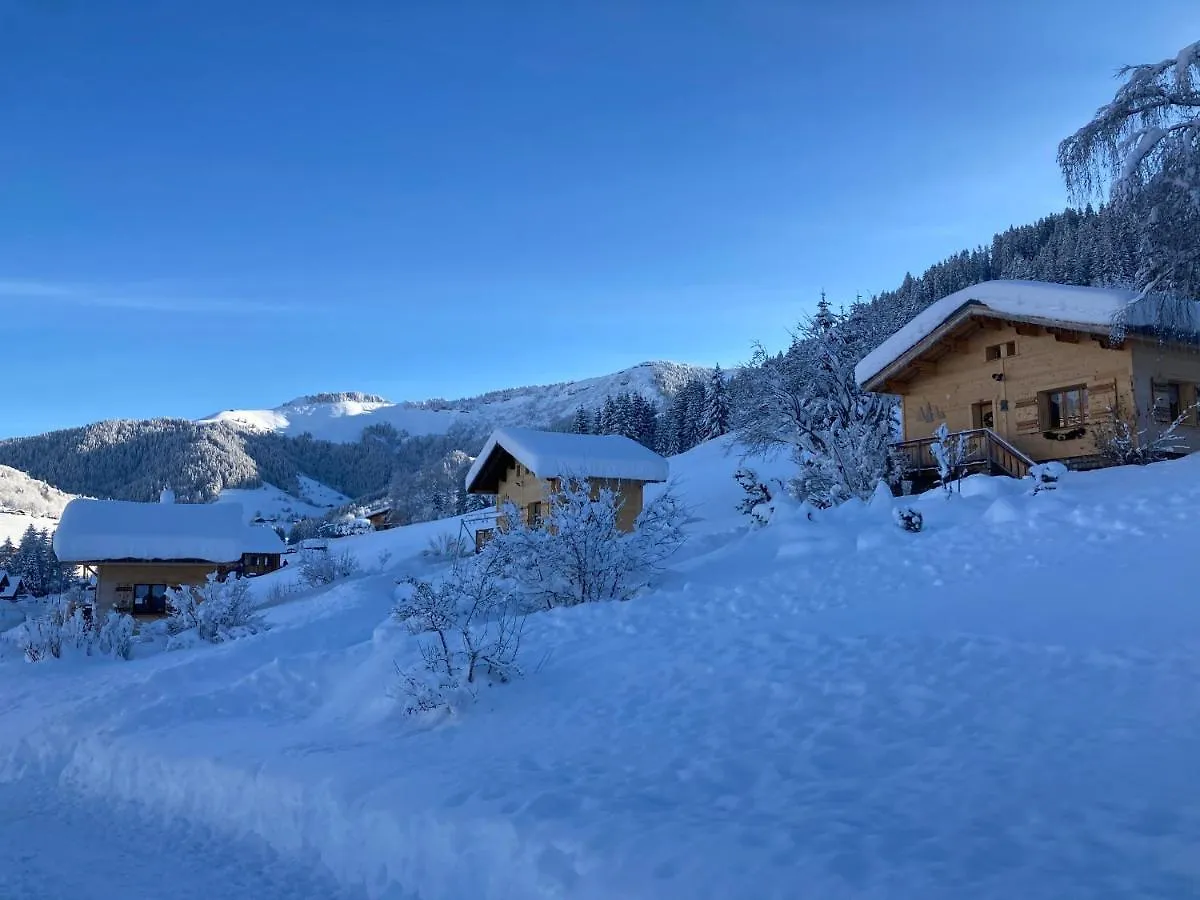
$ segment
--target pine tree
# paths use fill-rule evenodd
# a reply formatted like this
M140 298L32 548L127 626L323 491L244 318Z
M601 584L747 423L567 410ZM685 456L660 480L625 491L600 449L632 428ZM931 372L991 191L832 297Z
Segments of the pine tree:
M17 548L13 543L10 537L6 537L2 545L0 543L0 571L17 572L16 564Z
M724 374L718 363L714 368L709 384L706 397L706 410L704 428L704 435L706 439L712 439L727 434L729 430L730 413Z
M572 425L572 431L577 434L587 434L591 433L592 427L592 418L582 405L577 408Z

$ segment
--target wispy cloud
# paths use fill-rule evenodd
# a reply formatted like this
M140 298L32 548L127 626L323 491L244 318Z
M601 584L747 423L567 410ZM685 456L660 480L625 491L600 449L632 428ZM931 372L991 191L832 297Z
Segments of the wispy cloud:
M134 310L170 314L191 314L221 312L284 312L290 308L283 304L254 300L198 296L140 286L87 284L29 279L0 277L0 306L24 302L47 302L94 308Z

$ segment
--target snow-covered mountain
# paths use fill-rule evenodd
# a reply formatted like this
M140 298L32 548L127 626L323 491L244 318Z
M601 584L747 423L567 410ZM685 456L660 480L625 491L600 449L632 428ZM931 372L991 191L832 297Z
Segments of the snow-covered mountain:
M72 496L15 468L0 465L0 544L8 537L15 543L30 525L40 530L53 530L57 525L57 521Z
M366 427L385 424L412 435L444 434L453 424L548 426L569 418L580 405L590 410L598 409L607 398L624 392L640 394L659 403L672 396L692 377L707 377L712 370L702 367L664 361L647 362L612 374L577 381L506 389L464 399L393 402L378 396L351 392L301 397L273 409L227 410L199 419L199 423L218 422L246 431L278 433L295 437L307 432L316 438L340 442L358 441Z

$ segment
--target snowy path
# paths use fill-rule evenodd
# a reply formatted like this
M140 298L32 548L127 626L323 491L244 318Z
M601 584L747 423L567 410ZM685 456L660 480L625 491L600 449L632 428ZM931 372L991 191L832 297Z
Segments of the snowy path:
M0 897L27 900L160 900L169 896L173 900L276 900L357 900L361 895L336 884L327 874L282 859L259 840L232 841L201 827L152 821L131 808L88 801L62 792L46 780L0 783Z

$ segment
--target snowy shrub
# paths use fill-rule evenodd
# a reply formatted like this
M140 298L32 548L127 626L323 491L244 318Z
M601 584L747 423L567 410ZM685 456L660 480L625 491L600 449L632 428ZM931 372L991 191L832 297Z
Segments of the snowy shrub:
M214 574L210 574L204 585L197 587L188 586L168 590L167 599L170 614L167 620L167 631L172 637L167 649L174 649L187 644L190 638L180 635L192 635L201 640L216 643L255 633L262 629L263 623L251 596L248 582L238 579L220 582Z
M949 434L947 423L943 422L939 425L934 434L935 439L930 448L931 453L938 466L939 481L947 494L951 493L957 484L961 490L961 480L965 473L965 464L968 453L967 436L961 433L954 435Z
M322 537L335 538L365 534L374 532L374 527L368 519L350 515L334 521L324 523L318 529L317 534Z
M56 599L46 615L25 623L19 643L26 659L35 662L48 658L59 659L69 652L90 656L96 654L127 660L132 657L132 641L135 625L133 617L110 610L103 624L96 622L92 608L64 597Z
M455 708L462 700L473 698L475 687L482 681L502 684L520 673L517 665L522 627L515 596L502 575L503 563L494 553L466 560L437 585L413 578L400 583L394 614L419 641L423 665L417 670L398 669L401 689L408 699L407 713Z
M1133 415L1128 413L1123 402L1118 401L1117 405L1107 409L1105 417L1092 427L1095 443L1099 454L1105 462L1111 465L1145 465L1172 457L1187 451L1186 443L1178 433L1178 429L1197 407L1189 407L1183 410L1176 419L1151 438L1148 429L1137 429Z
M337 580L358 574L361 569L359 562L348 550L336 554L326 550L311 549L302 551L300 555L300 577L303 583L313 587L331 584Z
M100 627L97 639L97 648L101 654L128 661L132 657L133 637L136 624L132 616L114 611L109 611Z
M1057 462L1050 462L1035 465L1030 468L1030 476L1034 482L1033 494L1055 489L1062 478L1067 474L1068 470L1064 464Z
M458 559L465 555L469 549L464 541L457 535L451 532L444 532L431 537L423 553L425 557L437 560L443 560Z
M670 489L645 504L632 532L624 532L617 526L621 504L616 494L608 488L594 489L586 479L564 475L559 491L550 497L542 523L532 526L523 523L517 509L511 505L505 509L496 534L483 553L499 556L508 574L518 582L532 608L547 609L589 602L630 599L686 540L682 528L685 513Z
M895 509L894 514L896 522L903 530L914 533L918 533L922 531L923 527L923 516L921 512L912 507L902 506Z
M766 524L769 520L774 509L772 502L773 498L771 491L767 484L759 480L757 473L753 469L742 467L736 470L733 477L745 494L737 506L738 511L750 517L758 525Z

